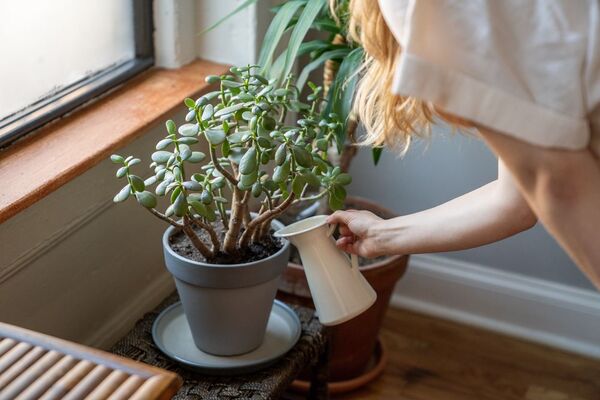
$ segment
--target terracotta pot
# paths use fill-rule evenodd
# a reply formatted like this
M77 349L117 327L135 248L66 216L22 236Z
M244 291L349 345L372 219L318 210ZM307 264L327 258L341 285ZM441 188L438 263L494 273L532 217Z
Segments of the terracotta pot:
M364 373L374 352L384 315L388 307L390 298L396 282L405 272L409 256L392 256L360 268L361 272L377 293L377 300L374 305L354 319L331 328L332 339L331 348L330 369L329 373L331 382L352 379ZM286 302L314 308L305 275L302 266L295 263L290 262L284 272L279 288L277 297ZM346 202L348 208L365 209L386 218L393 217L394 213L372 202L354 197L349 197Z

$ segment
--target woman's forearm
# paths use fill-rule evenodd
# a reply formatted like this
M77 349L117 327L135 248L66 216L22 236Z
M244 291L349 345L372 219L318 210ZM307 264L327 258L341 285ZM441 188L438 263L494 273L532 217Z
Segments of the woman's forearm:
M511 197L515 194L506 187L506 183L499 179L471 192L431 209L383 221L373 227L372 237L376 239L384 254L411 254L461 250L475 247L497 241L529 228L536 222L535 217L522 199Z

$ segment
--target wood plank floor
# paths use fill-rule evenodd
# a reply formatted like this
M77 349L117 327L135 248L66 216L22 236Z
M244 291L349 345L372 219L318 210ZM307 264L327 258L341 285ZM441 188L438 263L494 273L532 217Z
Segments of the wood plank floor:
M402 310L390 309L387 314L382 335L385 345L389 352L389 363L383 375L368 387L356 392L336 398L346 400L373 400L377 399L422 400L600 400L600 361L590 359L490 332Z

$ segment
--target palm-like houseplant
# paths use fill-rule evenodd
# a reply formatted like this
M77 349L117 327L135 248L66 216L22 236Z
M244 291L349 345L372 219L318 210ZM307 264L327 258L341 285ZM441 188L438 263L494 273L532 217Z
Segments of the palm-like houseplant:
M273 77L280 77L292 71L294 63L301 56L308 56L309 60L302 68L299 74L299 88L312 72L322 68L324 93L327 102L322 111L323 115L334 112L341 122L335 129L336 141L328 153L329 161L343 171L347 171L358 149L353 143L358 121L351 111L361 63L364 53L360 45L347 41L349 6L350 0L337 0L328 7L327 0L287 0L274 9L274 16L265 36L258 62L267 66L266 73ZM330 377L335 382L331 387L333 391L344 391L366 383L368 379L359 376L364 373L372 354L377 353L376 345L378 333L395 283L405 272L408 257L393 256L383 260L377 260L361 270L378 294L377 305L355 319L332 329L332 349L330 365ZM280 299L306 305L311 305L310 295L302 267L292 262L284 274L284 282L280 289ZM350 200L351 207L368 209L383 217L393 217L394 213L374 203L355 198ZM372 148L373 162L377 164L382 153L382 147ZM282 53L274 57L278 45L286 40L286 32L290 36ZM225 18L254 3L258 0L247 0ZM307 39L314 33L324 38L316 40ZM364 376L376 377L376 373L370 372ZM307 387L300 382L297 386Z

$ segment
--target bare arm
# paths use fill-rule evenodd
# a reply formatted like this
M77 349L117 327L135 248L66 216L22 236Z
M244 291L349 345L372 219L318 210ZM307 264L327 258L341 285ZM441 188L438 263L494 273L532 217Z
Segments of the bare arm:
M475 247L497 241L527 229L535 224L536 218L519 192L506 168L500 162L498 179L482 187L436 207L416 213L387 220L382 220L367 211L347 211L337 212L330 217L330 222L339 223L341 236L337 245L345 251L368 257L372 257L387 254L410 254L458 250Z

